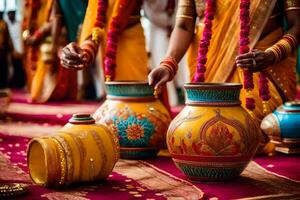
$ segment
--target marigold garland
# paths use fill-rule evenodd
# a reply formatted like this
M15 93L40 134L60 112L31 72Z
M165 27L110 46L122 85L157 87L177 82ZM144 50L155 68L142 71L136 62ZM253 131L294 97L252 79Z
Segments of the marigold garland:
M212 35L212 22L214 18L215 4L215 0L207 0L206 3L204 23L204 29L202 35L202 39L200 40L200 44L198 52L196 72L193 79L193 82L204 82L205 78L206 67L207 59L207 55ZM250 42L249 38L250 30L250 0L240 0L240 29L239 52L240 54L244 54L249 52L250 50L249 46ZM253 97L252 90L254 89L253 74L250 70L243 70L244 79L243 82L244 89L246 90L246 108L249 110L255 110L255 100ZM270 94L268 84L268 80L266 74L263 72L260 73L259 87L260 97L263 101L264 108L264 112L268 112L267 103L270 98Z

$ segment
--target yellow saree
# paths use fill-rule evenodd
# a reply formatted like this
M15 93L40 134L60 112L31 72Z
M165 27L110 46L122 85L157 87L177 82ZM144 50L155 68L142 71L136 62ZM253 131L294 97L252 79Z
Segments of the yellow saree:
M121 34L118 44L116 63L117 63L115 80L146 80L148 73L148 59L146 50L145 45L145 39L142 27L140 21L132 26L124 29ZM91 35L93 26L96 18L97 6L97 0L89 0L88 8L87 9L85 19L82 28L81 36L80 40L81 42L88 38ZM110 0L107 13L107 20L104 37L102 38L101 45L99 49L101 57L100 60L104 60L103 58L104 54L106 39L106 35L108 28L109 23L111 19L115 14L117 5L118 5L118 0Z
M237 82L242 83L243 79L241 70L236 67L235 62L235 58L238 54L239 32L239 0L216 0L216 12L212 27L213 34L210 47L209 47L206 77L206 82ZM291 56L281 62L269 67L268 72L269 84L271 96L269 103L271 111L273 110L281 104L282 104L283 100L292 100L296 91L296 74L295 72L296 60L295 56ZM251 43L250 46L257 49L264 50L277 42L283 36L283 30L280 28L272 32L263 38L259 40L264 27L274 7L276 0L252 0L250 10L251 24L250 39ZM199 41L202 34L203 24L197 25L195 35L192 43L188 51L188 64L191 81L196 69L197 53L199 45ZM263 119L264 115L258 89L258 73L254 73L254 79L255 87L253 93L256 100L256 107L254 111L255 118L259 122ZM242 104L245 108L245 90L241 90L241 98Z
M52 4L52 0L41 0L37 11L34 5L36 2L33 0L28 0L24 2L24 13L23 26L23 30L30 30L32 33L37 30L48 20L51 10ZM40 54L39 49L38 47L32 46L25 46L25 53L24 62L25 70L26 74L27 86L30 90L33 78L35 74L37 68L39 55Z

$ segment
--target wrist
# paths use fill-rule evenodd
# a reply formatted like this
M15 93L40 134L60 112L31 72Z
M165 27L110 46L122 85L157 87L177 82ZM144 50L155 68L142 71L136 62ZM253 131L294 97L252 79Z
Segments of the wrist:
M267 63L271 65L276 63L276 56L273 51L268 50L264 52L267 54L268 61L270 61Z
M170 75L169 77L169 81L173 79L175 76L177 72L178 68L178 64L177 62L173 57L169 56L165 58L160 62L160 66L161 66L165 67L168 71Z

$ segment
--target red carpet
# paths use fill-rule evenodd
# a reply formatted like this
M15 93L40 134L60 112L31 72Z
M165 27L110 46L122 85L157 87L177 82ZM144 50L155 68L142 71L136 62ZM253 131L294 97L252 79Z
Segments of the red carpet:
M99 104L91 102L80 104L78 102L58 103L51 103L44 105L27 103L23 93L17 93L8 109L8 114L11 118L10 122L0 123L0 182L7 183L25 183L29 185L29 193L18 199L68 199L72 200L99 199L171 199L238 199L242 198L261 199L300 199L300 156L288 156L280 154L273 157L258 157L252 162L238 179L224 183L196 183L188 181L185 177L175 166L170 157L157 157L159 158L143 161L138 161L120 160L115 167L113 172L106 182L97 183L73 187L63 190L54 190L41 187L32 184L28 175L28 169L26 163L26 149L29 138L44 135L53 134L65 123L72 113L79 112L93 112Z

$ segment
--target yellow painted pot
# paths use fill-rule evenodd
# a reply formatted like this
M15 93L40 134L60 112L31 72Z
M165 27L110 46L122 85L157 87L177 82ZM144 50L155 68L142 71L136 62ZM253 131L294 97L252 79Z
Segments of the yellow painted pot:
M209 181L220 181L234 178L242 172L253 156L258 146L258 127L247 112L241 107L239 97L241 86L240 84L231 84L195 83L185 84L186 94L187 98L185 107L171 123L167 135L167 143L169 151L177 167L192 180Z
M160 148L166 147L165 139L167 128L171 120L169 113L160 101L153 96L154 91L153 87L149 86L147 82L127 82L106 82L107 95L107 99L94 114L94 117L97 123L105 124L119 137L120 145L121 146L120 151L121 158L134 159L141 159L156 156Z
M94 120L90 115L84 114L77 114L60 130L55 135L46 137L35 138L30 141L27 153L27 158L30 176L34 183L44 186L54 186L56 187L63 186L78 182L86 182L100 180L107 178L119 158L119 145L118 140L104 125L96 125Z

